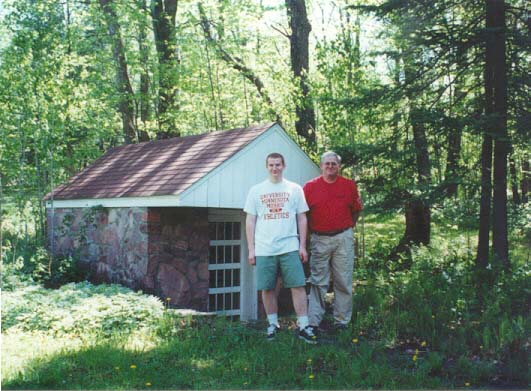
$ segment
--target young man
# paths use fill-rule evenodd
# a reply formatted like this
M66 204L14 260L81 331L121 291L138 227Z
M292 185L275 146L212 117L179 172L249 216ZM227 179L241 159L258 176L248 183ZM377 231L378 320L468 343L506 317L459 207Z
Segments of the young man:
M308 256L306 248L307 228L307 219L305 213L308 209L302 189L299 185L284 179L282 174L285 167L284 157L276 152L266 156L266 167L269 173L268 179L252 187L247 197L244 210L247 214L246 221L246 233L249 253L248 260L251 265L257 265L257 288L262 291L262 297L269 324L267 331L267 339L272 340L280 329L278 319L278 304L275 289L279 269L282 276L284 287L290 288L293 302L299 325L299 338L310 344L317 344L317 338L309 326L307 312L307 298L305 288L305 276L301 262L307 262Z
M327 152L322 155L320 166L322 175L306 183L304 187L305 196L310 209L309 216L311 254L310 266L311 272L311 289L309 299L309 321L314 331L320 324L325 312L325 296L329 287L330 275L333 279L334 292L333 313L335 330L346 328L351 319L352 311L352 284L354 260L354 244L352 228L356 223L362 208L362 203L355 182L339 175L341 160L340 156L334 152Z

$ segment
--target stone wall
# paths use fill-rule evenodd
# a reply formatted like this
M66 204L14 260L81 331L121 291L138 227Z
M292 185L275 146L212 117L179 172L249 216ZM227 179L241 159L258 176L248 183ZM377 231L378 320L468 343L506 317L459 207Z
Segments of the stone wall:
M48 236L51 250L56 255L71 255L81 260L81 267L88 269L90 281L97 282L119 283L134 289L143 289L142 281L147 272L148 258L148 241L147 208L97 208L55 208L53 214L53 226L51 222L52 211L48 209ZM54 234L52 239L52 226Z
M187 308L206 311L208 303L208 246L209 246L207 209L193 208L97 208L55 208L52 222L52 212L48 209L48 231L49 247L55 255L71 255L81 260L81 266L87 269L90 281L119 283L134 289L141 289L165 299L169 297L172 307Z
M159 296L171 298L171 305L181 308L192 308L197 310L206 311L208 304L209 273L208 268L209 241L208 226L208 214L206 208L149 208L148 220L149 224L149 259L148 274L144 282Z

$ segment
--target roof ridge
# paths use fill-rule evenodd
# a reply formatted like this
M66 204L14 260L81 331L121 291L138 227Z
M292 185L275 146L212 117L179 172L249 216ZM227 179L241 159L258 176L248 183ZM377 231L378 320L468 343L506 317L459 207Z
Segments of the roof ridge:
M179 142L185 140L191 140L194 138L202 138L210 136L215 135L225 134L229 132L242 131L257 131L266 129L271 127L277 122L271 122L269 123L260 124L252 125L247 127L235 128L226 130L222 130L208 131L203 133L184 136L179 136L173 137L166 139L159 139L140 142L138 143L122 145L111 148L112 150L120 149L129 147L130 148L142 145L151 144L158 144Z

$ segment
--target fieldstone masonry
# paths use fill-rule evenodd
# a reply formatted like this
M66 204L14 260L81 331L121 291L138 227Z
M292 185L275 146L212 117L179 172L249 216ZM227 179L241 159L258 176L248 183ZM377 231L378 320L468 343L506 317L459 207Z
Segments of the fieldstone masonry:
M161 297L170 297L175 306L183 308L191 308L206 311L208 304L209 274L208 267L209 244L208 225L208 213L206 208L149 208L148 214L149 232L148 257L149 261L148 272L144 281L145 286Z
M62 208L48 209L48 236L50 249L55 256L71 255L79 259L82 267L86 268L90 281L117 283L157 295L164 299L169 297L171 306L207 311L208 301L209 274L208 269L208 250L209 242L207 209L195 208L106 208L96 207L94 208Z

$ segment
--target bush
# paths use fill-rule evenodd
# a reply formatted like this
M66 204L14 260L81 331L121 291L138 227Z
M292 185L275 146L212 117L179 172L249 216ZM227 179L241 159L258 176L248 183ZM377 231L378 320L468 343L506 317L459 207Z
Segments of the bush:
M479 218L479 209L478 211L479 199L478 195L473 197L455 198L446 198L442 200L443 201L431 207L431 215L434 222L444 223L449 222L453 222L454 224L458 224L461 229L477 229Z
M86 273L79 267L79 263L77 259L71 256L61 257L52 257L46 248L41 245L37 240L28 240L27 243L17 243L17 245L12 245L10 240L6 240L5 245L4 256L2 260L3 273L2 274L2 282L4 289L10 290L19 286L17 282L26 281L40 282L47 287L57 287L70 282L78 282L83 281L86 277Z
M2 224L2 281L3 289L14 289L22 283L27 282L39 282L48 287L56 287L71 282L83 281L86 277L76 258L70 256L64 257L52 257L46 247L45 238L36 231L35 223L31 216L31 208L26 212L27 207L20 213L7 214Z
M67 284L58 289L50 290L38 285L29 285L11 292L3 292L2 297L2 331L46 331L56 335L71 334L82 336L96 332L104 336L110 336L117 333L128 333L144 327L153 327L162 317L164 306L160 299L153 296L149 296L118 285L93 285L87 282Z

